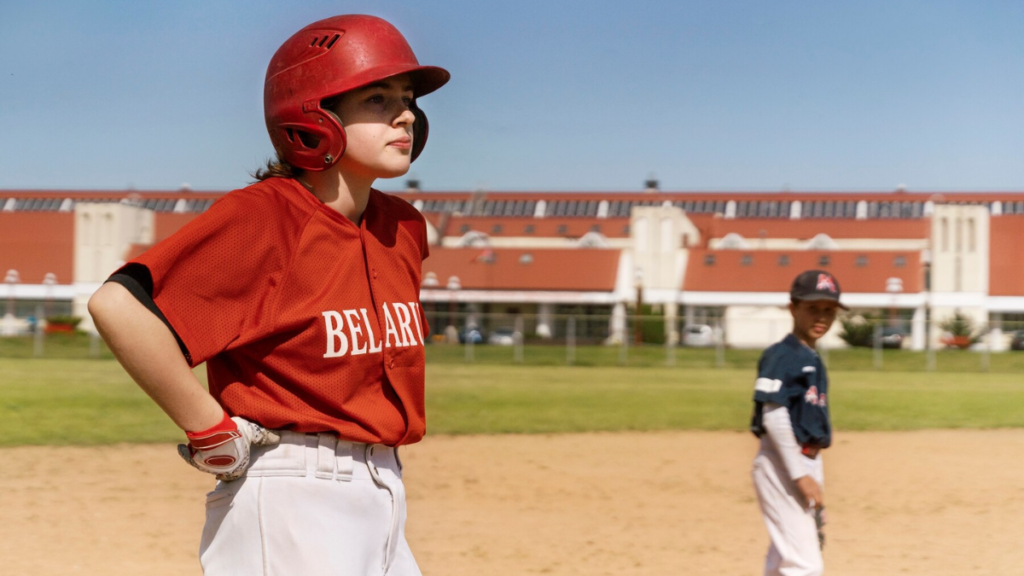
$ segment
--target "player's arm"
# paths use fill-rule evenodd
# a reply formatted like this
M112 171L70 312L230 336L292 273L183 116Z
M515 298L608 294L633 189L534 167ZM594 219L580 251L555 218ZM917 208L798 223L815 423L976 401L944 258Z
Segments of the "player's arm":
M224 411L197 379L185 359L171 330L123 286L115 282L107 282L90 299L88 307L98 331L118 360L133 379L163 410L184 431L202 431L217 425L224 418Z
M767 401L763 407L763 414L762 418L763 426L769 438L782 458L785 468L809 505L817 507L823 507L823 493L820 486L809 474L802 460L800 446L797 442L788 410L785 406Z

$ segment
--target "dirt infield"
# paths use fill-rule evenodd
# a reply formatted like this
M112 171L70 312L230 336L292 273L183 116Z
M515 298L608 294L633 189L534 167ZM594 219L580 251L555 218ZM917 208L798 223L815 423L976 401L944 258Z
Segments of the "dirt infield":
M409 539L425 575L759 574L766 538L748 476L757 442L745 433L672 432L522 436L432 437L403 452L410 506ZM828 574L1018 575L1024 562L1024 430L895 432L891 433L842 433L826 459L826 497L830 522L825 557ZM0 565L6 575L198 575L197 546L203 518L203 498L212 481L180 462L171 446L122 446L95 448L17 448L0 450Z

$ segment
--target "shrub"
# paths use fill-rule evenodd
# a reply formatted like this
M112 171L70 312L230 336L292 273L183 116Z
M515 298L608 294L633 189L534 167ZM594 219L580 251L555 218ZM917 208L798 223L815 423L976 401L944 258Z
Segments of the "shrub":
M852 347L872 347L875 329L875 325L870 316L866 315L846 315L840 318L840 320L843 330L839 337Z
M974 322L971 318L956 311L953 316L949 317L940 323L939 327L945 334L940 341L947 346L965 349L969 347L980 340L981 336L980 331L976 329Z
M51 325L68 325L75 329L82 320L82 318L68 315L54 315L46 318L47 323Z

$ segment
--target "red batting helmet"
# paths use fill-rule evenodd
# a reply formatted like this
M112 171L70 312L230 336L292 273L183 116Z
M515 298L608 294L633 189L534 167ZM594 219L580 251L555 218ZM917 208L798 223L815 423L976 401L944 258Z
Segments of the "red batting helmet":
M449 80L450 74L442 68L420 65L406 40L394 26L380 18L363 15L343 15L322 20L309 25L292 36L277 50L268 67L264 95L265 120L274 147L284 161L298 168L314 171L324 170L335 164L344 152L346 145L345 133L337 115L320 107L322 100L399 74L409 74L416 98L438 89ZM425 114L414 103L410 106L415 116L411 159L415 161L427 141L428 125Z

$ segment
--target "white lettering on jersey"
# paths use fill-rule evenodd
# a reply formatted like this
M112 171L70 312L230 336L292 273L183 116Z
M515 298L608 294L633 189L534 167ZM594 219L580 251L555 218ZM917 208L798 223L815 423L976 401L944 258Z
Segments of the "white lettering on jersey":
M417 345L418 341L410 326L412 316L407 306L402 303L393 303L400 326L400 334L403 340L402 347Z
M363 330L359 320L359 311L354 309L342 311L348 324L349 332L351 336L351 355L361 355L367 353L367 345L360 347L359 338L362 334Z
M419 339L420 344L425 344L420 316L420 305L415 302L409 302L408 305L414 317L414 321Z
M382 340L377 340L374 330L375 323L370 320L368 310L364 308L322 312L326 335L326 349L323 358L334 358L349 355L379 354L384 348L397 347L421 346L424 342L421 314L422 310L417 302L407 303L381 303L381 314L377 316L377 323L383 319L384 333ZM416 326L414 331L412 324Z
M401 341L399 334L395 326L395 323L388 306L386 302L382 306L385 319L385 328L384 343L385 347L392 347L391 337L393 334L395 342L395 347L405 346Z
M368 318L367 310L363 308L360 309L364 324L368 333L369 347L369 353L372 354L379 353L383 347L383 342L379 341L375 342L375 338L371 323Z
M326 351L323 358L330 358L344 356L348 351L348 340L343 331L342 332L343 322L342 315L335 311L324 311L322 314L324 318L327 338Z

